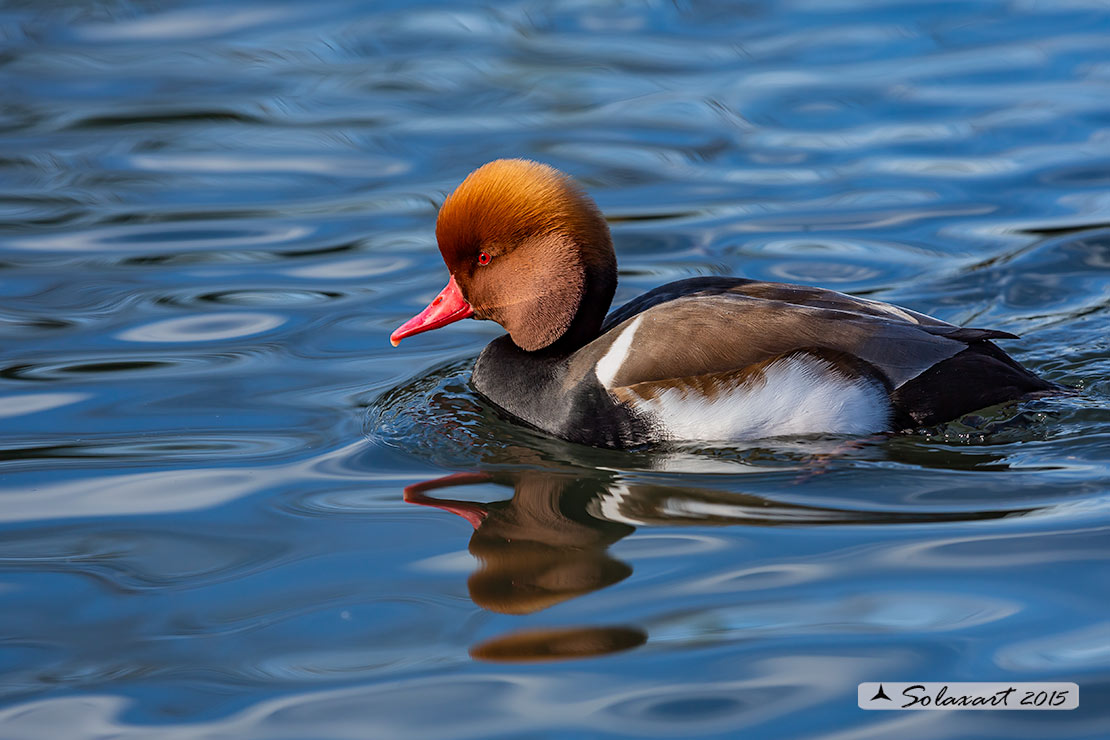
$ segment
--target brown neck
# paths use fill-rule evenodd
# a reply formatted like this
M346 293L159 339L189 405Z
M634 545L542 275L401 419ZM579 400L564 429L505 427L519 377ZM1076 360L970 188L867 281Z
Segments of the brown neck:
M558 355L570 354L598 337L606 315L613 299L617 283L617 272L614 258L607 259L603 258L601 262L587 265L585 286L577 311L566 332L558 339L540 352Z

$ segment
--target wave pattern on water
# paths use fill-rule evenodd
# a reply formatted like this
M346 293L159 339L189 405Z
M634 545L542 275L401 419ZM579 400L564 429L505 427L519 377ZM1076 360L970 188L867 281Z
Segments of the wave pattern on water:
M1110 674L1105 617L1110 480L1110 15L1102 2L919 2L373 3L177 0L165 4L11 2L0 8L0 641L0 735L15 738L654 736L1102 738ZM433 238L437 204L470 169L503 155L533 157L575 174L606 212L620 259L619 304L669 279L724 274L818 284L1023 337L1006 345L1020 361L1077 394L981 412L916 434L863 439L785 438L743 446L609 452L558 442L507 419L468 388L469 363L498 328L467 321L390 348L387 334L432 299L446 276ZM1001 713L858 713L854 684L894 676L935 680L1062 680L1081 684L1081 709L1050 721Z

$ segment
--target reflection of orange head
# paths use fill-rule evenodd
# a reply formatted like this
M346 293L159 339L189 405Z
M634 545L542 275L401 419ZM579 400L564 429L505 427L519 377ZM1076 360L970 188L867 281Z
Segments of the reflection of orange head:
M607 555L607 547L634 530L629 525L597 519L586 512L587 504L595 495L596 483L575 477L536 471L515 474L515 494L511 500L488 503L429 497L426 492L437 488L491 482L493 477L484 473L460 473L406 487L405 501L440 508L466 518L475 528L469 548L482 564L468 581L472 601L483 608L507 614L528 614L618 582L631 575L631 567Z
M610 557L607 547L633 530L627 525L596 519L585 512L586 502L592 497L593 487L584 492L578 479L550 474L525 473L518 476L513 500L488 505L488 515L472 536L469 548L482 565L468 580L471 597L476 604L492 611L511 614L531 613L618 582L632 574L631 566Z
M616 583L632 574L632 567L608 556L603 548L584 550L547 546L536 542L505 543L504 547L483 547L489 544L473 541L470 550L481 560L481 567L469 577L468 583L471 599L479 606L496 612L508 614L528 614Z
M646 643L647 635L642 630L626 627L582 627L565 629L542 629L522 631L489 640L472 648L469 653L473 658L496 662L533 662L582 658L603 655L630 649Z

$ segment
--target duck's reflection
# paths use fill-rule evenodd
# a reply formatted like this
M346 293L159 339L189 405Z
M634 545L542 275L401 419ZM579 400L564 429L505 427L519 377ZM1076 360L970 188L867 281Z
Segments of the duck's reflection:
M630 649L645 644L648 634L642 629L623 626L593 626L558 629L541 629L517 631L485 641L471 648L470 655L477 659L498 662L532 662L573 659L604 655Z
M608 555L607 547L635 530L631 525L599 518L588 511L599 490L596 481L543 472L530 472L514 475L508 482L516 485L512 499L487 504L427 496L426 490L494 481L494 476L482 473L463 473L411 486L405 490L405 501L437 507L464 517L475 527L468 549L482 564L468 579L471 600L483 608L506 614L528 614L622 581L632 573L632 567ZM500 475L496 482L507 482Z
M949 512L873 512L785 503L747 494L654 484L622 482L614 476L533 470L513 473L460 473L410 486L404 490L406 502L439 508L463 517L475 528L468 548L481 564L468 580L469 594L476 605L503 614L526 615L620 582L632 574L632 567L608 553L609 546L635 531L636 526L797 525L884 523L912 523L999 518L1024 513L1016 510ZM605 654L637 646L647 639L644 630L622 626L529 631L515 633L475 646L472 656L490 660L545 660ZM487 503L432 496L429 491L478 484L504 485L514 489L510 499Z

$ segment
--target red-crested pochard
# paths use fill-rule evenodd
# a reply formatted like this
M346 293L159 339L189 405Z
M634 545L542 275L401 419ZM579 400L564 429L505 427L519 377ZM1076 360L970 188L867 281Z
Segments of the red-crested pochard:
M616 260L607 224L593 201L564 173L536 162L514 159L493 161L472 172L445 201L438 215L436 237L451 280L429 306L390 335L392 342L469 317L496 321L509 333L491 342L476 360L471 383L481 395L516 418L563 439L599 446L620 447L670 441L725 441L800 434L862 434L931 425L995 404L1059 388L1026 370L989 340L1017 338L1007 332L961 327L893 305L818 288L723 277L690 278L657 287L606 316L617 284Z

